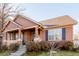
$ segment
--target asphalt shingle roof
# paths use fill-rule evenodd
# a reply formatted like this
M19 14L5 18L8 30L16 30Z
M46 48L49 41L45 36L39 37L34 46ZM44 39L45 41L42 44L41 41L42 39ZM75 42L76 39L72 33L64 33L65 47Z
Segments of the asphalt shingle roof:
M46 20L40 21L41 24L47 26L56 26L54 25L58 26L56 25L60 26L69 25L71 24L72 25L77 24L77 21L75 20L71 17L67 15L63 16L62 16L55 18L48 19Z

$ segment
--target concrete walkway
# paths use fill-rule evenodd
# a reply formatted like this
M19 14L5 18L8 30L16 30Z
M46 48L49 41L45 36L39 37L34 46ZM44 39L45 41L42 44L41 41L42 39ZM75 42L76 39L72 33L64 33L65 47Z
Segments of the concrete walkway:
M23 55L26 51L26 46L24 45L20 46L19 49L15 52L10 54L12 55L9 56L19 56Z

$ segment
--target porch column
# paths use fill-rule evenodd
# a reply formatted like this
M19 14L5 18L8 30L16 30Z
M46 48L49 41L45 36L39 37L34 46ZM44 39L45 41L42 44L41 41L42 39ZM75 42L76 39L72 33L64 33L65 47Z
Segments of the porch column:
M21 28L20 30L19 28L18 33L19 39L18 37L19 44L22 44L21 32Z
M35 27L35 37L38 37L38 27Z
M38 32L38 27L35 27L35 35L34 42L36 43L40 41L40 38Z
M21 31L20 28L18 34L19 32L19 40L21 40Z
M9 50L10 42L10 33L7 33L7 39L9 40L5 41L8 43L6 44L7 46Z

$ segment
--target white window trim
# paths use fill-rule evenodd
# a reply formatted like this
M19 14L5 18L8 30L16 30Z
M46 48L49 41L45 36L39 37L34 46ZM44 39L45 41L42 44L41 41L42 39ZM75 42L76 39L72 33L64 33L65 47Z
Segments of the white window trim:
M61 41L62 39L62 32L61 34L61 39L57 40L56 39L55 35L56 31L54 31L55 30L61 29L61 33L62 31L62 28L57 28L59 29L54 29L54 30L53 29L48 30L48 41ZM53 35L54 39L50 38L52 39L49 39L49 32L50 30L54 33L54 37Z

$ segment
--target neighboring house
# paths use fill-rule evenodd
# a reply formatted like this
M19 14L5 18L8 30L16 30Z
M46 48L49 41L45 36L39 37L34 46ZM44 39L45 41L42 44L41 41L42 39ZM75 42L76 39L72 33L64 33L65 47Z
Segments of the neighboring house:
M73 25L76 24L77 24L77 22L69 16L65 15L66 16L56 17L58 18L48 19L43 21L37 22L27 17L21 15L17 15L13 21L9 21L5 27L3 31L4 35L3 39L7 41L10 40L8 41L13 40L22 40L24 44L24 41L26 43L28 41L34 41L35 36L36 37L41 37L39 38L43 41L48 41L55 40L53 41L59 40L57 41L62 40L67 40L72 41L73 39Z

